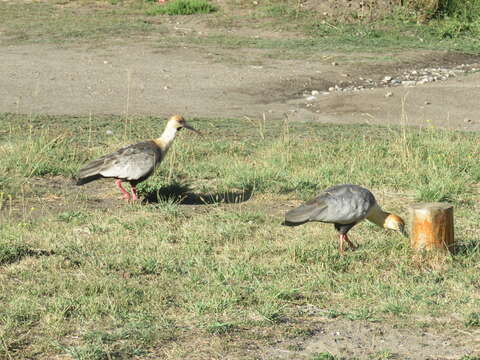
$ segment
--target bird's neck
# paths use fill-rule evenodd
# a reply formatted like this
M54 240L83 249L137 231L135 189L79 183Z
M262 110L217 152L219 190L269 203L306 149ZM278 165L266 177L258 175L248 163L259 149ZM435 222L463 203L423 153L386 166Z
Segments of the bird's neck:
M167 126L164 131L160 137L154 140L155 143L161 148L163 152L167 152L173 141L176 135L177 131L177 129L173 127L169 127Z
M375 205L370 212L367 217L368 220L383 228L385 227L385 222L386 218L391 214L384 211L377 205Z

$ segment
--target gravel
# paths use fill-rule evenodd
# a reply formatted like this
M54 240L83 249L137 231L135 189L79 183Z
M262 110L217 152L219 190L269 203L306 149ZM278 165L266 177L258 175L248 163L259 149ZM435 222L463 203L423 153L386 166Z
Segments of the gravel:
M447 68L443 67L435 68L412 69L396 75L386 75L380 80L376 80L369 78L358 77L358 81L353 81L328 87L328 92L325 91L313 90L303 93L308 101L313 101L313 98L319 95L326 95L337 92L354 92L363 91L367 89L380 88L387 88L401 86L409 87L423 85L431 82L444 81L462 74L480 71L478 64L474 65L470 64L462 64L453 68ZM394 94L387 92L385 97L390 97Z

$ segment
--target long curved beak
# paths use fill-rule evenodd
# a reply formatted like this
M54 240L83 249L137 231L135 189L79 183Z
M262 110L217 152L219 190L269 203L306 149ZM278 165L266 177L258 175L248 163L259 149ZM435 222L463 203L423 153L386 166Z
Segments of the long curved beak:
M200 135L202 135L202 133L191 126L189 124L185 123L184 122L183 127L196 133Z
M408 233L405 228L404 226L400 226L399 228L399 232L405 237L407 238L409 237Z

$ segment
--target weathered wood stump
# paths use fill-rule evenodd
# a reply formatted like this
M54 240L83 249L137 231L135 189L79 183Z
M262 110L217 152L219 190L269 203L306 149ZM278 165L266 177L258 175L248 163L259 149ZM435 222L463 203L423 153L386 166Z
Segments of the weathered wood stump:
M412 248L416 250L423 250L442 249L451 250L454 243L454 231L453 206L445 203L419 203L411 206L410 209L412 229L410 238Z

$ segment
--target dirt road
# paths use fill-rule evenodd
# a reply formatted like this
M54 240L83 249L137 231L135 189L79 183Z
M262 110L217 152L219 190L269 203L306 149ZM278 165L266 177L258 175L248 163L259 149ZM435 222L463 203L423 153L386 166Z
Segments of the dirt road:
M400 76L403 72L426 67L443 67L447 69L466 63L475 71L480 59L469 56L445 54L435 55L424 53L406 57L399 62L380 66L373 64L358 64L353 61L333 62L334 56L319 56L318 61L264 59L259 62L248 61L248 56L259 58L255 52L241 52L247 59L237 63L228 60L229 56L235 56L239 51L198 48L157 49L147 44L130 45L102 49L74 48L59 48L48 45L28 45L4 47L0 53L0 71L2 82L0 89L0 112L63 114L133 114L166 116L175 112L197 117L244 117L261 118L264 113L268 119L283 119L286 113L292 121L312 121L344 123L400 124L403 100L408 124L441 126L469 130L480 130L480 120L478 109L480 90L480 73L459 74L445 81L437 81L415 86L398 85L387 89L379 81L386 76ZM342 87L361 83L364 78L374 79L378 86L360 91L327 91L336 85Z

